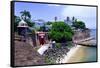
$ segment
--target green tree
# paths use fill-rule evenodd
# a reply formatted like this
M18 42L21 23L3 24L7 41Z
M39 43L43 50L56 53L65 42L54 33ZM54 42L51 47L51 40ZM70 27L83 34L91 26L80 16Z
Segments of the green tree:
M47 25L51 25L53 23L49 21L45 24Z
M43 31L46 32L46 24L42 24L44 25L42 27L41 25L39 31Z
M57 23L53 22L51 30L49 34L49 35L51 39L56 41L57 42L64 42L72 40L73 32L70 26L62 21L58 21L60 22L55 22Z
M17 32L17 28L18 24L21 20L19 16L14 16L14 20L15 18L14 23L14 31Z
M75 23L74 21L72 26L76 28L77 29L85 29L86 27L84 22L82 21L77 21L76 19Z
M25 22L29 25L28 26L32 27L36 24L33 22L29 19L28 18Z
M27 19L31 19L31 15L29 11L24 10L24 11L19 12L21 13L21 18L26 21Z
M21 13L21 19L23 19L26 23L27 21L28 26L32 27L32 25L33 27L35 23L31 21L31 15L29 11L24 10L24 11L19 12Z

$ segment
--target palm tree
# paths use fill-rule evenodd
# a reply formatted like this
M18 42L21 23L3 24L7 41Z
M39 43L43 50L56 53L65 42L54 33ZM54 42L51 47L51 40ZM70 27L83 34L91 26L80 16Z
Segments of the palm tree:
M23 19L26 23L27 21L28 26L33 27L34 25L34 23L31 19L31 15L29 11L24 10L24 11L19 12L21 13L21 19Z
M70 19L68 15L66 18L66 21L69 21Z
M17 32L17 28L18 24L21 20L19 16L14 15L14 20L15 18L14 23L14 31Z
M57 21L57 17L54 17L55 23Z
M72 21L76 21L74 20L76 19L73 15L72 20Z
M29 11L24 10L24 11L19 12L21 13L21 18L26 21L27 19L31 19L31 15Z

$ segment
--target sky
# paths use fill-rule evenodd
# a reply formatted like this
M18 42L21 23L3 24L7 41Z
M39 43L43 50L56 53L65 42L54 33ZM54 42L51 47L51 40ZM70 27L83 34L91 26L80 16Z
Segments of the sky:
M94 29L96 29L96 7L82 6L68 5L64 5L50 4L46 4L34 3L20 2L15 2L15 15L17 16L21 16L20 12L24 10L25 10L29 11L32 17L32 20L43 19L45 21L54 21L54 19L55 15L58 19L56 20L60 21L64 21L68 15L71 19L73 16L79 20L84 22L85 23L87 28Z

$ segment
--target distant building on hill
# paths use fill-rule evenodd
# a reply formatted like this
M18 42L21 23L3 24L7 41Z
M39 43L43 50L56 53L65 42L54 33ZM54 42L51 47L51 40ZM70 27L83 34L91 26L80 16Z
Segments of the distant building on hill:
M73 17L71 18L67 16L65 20L63 21L66 23L70 26L72 26L73 22L75 22L76 18L75 20L75 17Z
M35 24L35 28L39 28L44 25L45 21L41 19L37 19L39 20L34 20Z

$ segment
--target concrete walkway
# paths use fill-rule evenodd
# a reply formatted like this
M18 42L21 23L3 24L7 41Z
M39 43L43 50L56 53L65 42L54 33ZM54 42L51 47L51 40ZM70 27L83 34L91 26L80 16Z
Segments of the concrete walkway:
M92 46L96 46L97 45L96 40L95 38L91 37L87 38L82 40L74 41L75 44L80 45Z
M44 55L42 54L52 45L48 44L46 44L42 45L38 50L38 52L40 55Z

